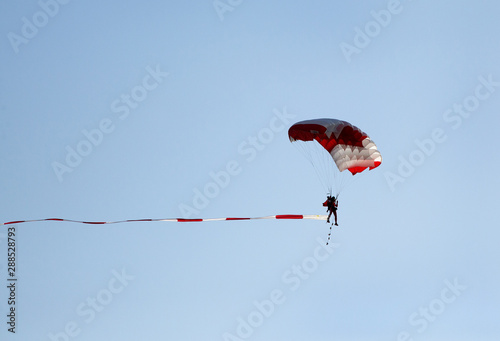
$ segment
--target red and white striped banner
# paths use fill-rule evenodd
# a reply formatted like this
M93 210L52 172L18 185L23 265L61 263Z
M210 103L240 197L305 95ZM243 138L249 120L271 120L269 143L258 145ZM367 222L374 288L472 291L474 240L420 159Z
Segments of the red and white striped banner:
M196 222L219 221L233 221L246 220L269 219L298 219L321 220L327 220L327 215L294 215L288 214L286 215L278 215L246 218L238 217L214 218L185 219L181 218L152 219L139 219L116 221L103 222L101 221L82 221L66 219L57 218L53 218L29 220L25 220L13 221L4 223L0 223L0 225L6 225L33 222L53 221L66 222L78 223L85 224L113 224L131 222Z

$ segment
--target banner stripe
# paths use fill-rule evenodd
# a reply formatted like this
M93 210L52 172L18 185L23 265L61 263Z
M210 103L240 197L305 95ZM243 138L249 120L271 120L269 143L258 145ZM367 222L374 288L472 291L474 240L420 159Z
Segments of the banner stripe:
M0 225L7 225L34 222L52 221L63 222L68 222L94 225L113 224L132 222L196 222L219 221L236 221L245 220L268 219L275 219L279 220L288 219L292 219L327 220L327 215L305 215L283 214L285 215L280 215L257 217L238 217L216 218L197 218L193 219L177 218L154 219L150 218L144 219L136 219L117 221L104 222L102 221L82 221L58 218L52 218L29 220L22 220L0 223Z

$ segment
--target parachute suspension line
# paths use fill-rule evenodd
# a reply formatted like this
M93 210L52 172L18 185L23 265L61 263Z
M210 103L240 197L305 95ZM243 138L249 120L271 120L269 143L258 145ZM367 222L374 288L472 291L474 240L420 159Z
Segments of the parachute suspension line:
M316 141L303 141L297 140L292 143L309 162L314 170L321 184L326 191L328 195L333 195L337 199L344 189L360 178L368 170L366 170L353 176L346 168L344 171L340 172L331 154L320 144ZM349 159L343 148L335 151L339 155L341 160L347 160Z
M313 168L321 184L326 191L328 195L332 195L337 198L340 194L353 180L351 179L353 176L347 169L341 172L339 170L331 154L317 141L303 141L297 140L292 143L309 162ZM344 150L340 149L335 152L341 155L341 159L348 160L349 159Z
M316 161L317 162L313 162L314 167L323 186L327 191L327 195L332 195L334 191L334 186L336 182L337 172L335 163L330 154L316 141L315 141L310 145L313 150L311 154L313 154Z
M329 194L333 192L333 186L335 175L334 170L335 164L333 160L329 154L317 141L311 142L306 142L298 140L293 143L293 144L299 151L308 160L315 172L320 182L323 187Z

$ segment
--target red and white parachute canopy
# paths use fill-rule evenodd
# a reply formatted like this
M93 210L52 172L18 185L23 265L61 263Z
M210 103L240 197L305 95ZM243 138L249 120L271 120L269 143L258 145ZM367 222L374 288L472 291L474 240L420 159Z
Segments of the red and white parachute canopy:
M368 135L358 128L350 123L342 120L324 118L298 122L291 127L288 132L290 141L300 149L313 165L321 181L328 191L329 194L333 194L334 186L337 196L343 188L344 177L341 175L346 169L353 175L360 173L367 169L371 170L379 166L382 161L382 157L375 144Z

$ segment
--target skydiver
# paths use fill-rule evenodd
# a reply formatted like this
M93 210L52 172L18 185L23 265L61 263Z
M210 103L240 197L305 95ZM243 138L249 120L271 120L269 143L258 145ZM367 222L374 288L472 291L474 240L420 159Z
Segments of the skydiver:
M327 218L327 223L331 222L329 220L333 212L335 220L335 225L338 226L337 221L337 212L338 202L334 196L327 195L327 200L322 205L327 207L327 212L329 212L329 214Z

